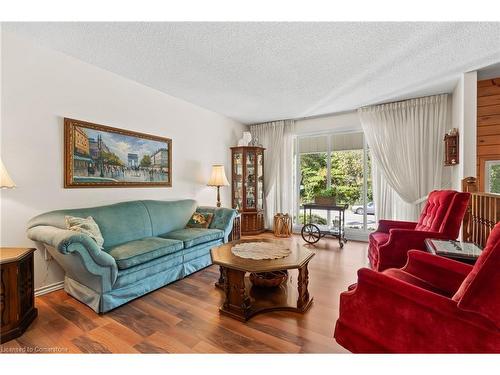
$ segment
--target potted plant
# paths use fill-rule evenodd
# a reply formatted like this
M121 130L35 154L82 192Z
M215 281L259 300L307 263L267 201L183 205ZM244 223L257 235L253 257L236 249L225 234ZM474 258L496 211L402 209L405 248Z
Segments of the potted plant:
M321 205L336 205L337 188L335 187L331 187L321 190L315 197L315 203Z

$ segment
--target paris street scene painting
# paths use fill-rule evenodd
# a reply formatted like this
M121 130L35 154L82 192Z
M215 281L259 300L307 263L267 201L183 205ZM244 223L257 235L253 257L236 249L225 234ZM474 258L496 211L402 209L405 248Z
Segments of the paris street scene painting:
M94 124L79 122L65 118L65 135L66 151L71 157L66 157L66 162L73 164L66 170L66 187L117 186L171 186L171 159L171 140L167 138L157 137Z

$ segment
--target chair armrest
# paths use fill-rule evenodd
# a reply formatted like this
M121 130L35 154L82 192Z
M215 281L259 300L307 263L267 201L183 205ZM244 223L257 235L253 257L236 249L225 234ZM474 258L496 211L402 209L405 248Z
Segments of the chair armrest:
M385 274L367 268L358 269L358 282L356 288L350 292L343 293L356 293L360 289L364 288L366 284L371 284L374 288L384 294L389 293L397 295L412 302L441 313L447 313L455 316L457 309L457 303L451 299L427 290L410 284L396 278L391 277Z
M466 277L472 269L470 265L446 258L421 251L411 249L408 253L408 263L401 269L427 282L435 287L452 295L456 292Z
M423 241L427 238L449 239L449 236L438 232L420 231L409 229L392 228L389 232L389 237L388 241L379 247L379 262L385 265L383 269L390 268L399 268L405 265L407 261L407 254L409 250L414 249L426 251L425 242Z
M445 239L450 239L448 234L436 232L426 231L420 231L409 229L392 228L389 232L390 235L387 243L382 246L395 246L400 248L426 250L425 244L424 242L426 238Z
M114 258L104 251L101 250L94 241L88 235L74 231L62 229L51 226L37 226L28 229L27 234L31 240L42 243L53 248L63 255L79 254L87 271L95 275L99 275L106 279L105 283L111 287L117 278L118 269Z
M394 228L409 229L414 229L418 223L414 222L403 221L385 220L379 220L378 227L376 231L378 232L389 233L390 230Z

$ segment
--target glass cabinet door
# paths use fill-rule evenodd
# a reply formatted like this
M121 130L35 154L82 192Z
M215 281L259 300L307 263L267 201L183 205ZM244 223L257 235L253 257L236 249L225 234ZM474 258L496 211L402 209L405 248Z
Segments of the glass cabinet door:
M255 166L256 156L255 151L246 151L246 164L245 187L245 207L248 209L254 209L256 206L256 189L255 191L256 183L256 170Z
M263 175L263 152L259 151L257 155L257 207L260 211L264 209L263 203L264 205L264 196Z
M241 209L243 205L243 152L235 152L233 155L233 166L234 170L232 171L233 175L233 208L237 209Z

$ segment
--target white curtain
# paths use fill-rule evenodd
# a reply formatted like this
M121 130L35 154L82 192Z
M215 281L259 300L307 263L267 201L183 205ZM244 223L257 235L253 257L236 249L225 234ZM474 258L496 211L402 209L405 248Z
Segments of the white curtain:
M379 171L375 162L372 162L372 176L373 200L375 203L375 214L376 220L381 219L388 219L412 221L415 220L415 211L411 204L405 202L387 182L383 174ZM416 211L420 213L420 207L416 207Z
M365 107L358 110L359 115L372 158L372 167L374 199L377 218L408 220L414 220L418 217L421 207L429 192L442 187L443 167L443 137L447 128L448 116L448 101L447 94L433 96L380 105Z
M272 228L274 215L279 212L292 214L293 206L293 148L294 120L284 120L250 126L250 131L253 138L257 138L260 144L266 148L264 156L264 201L266 228Z

